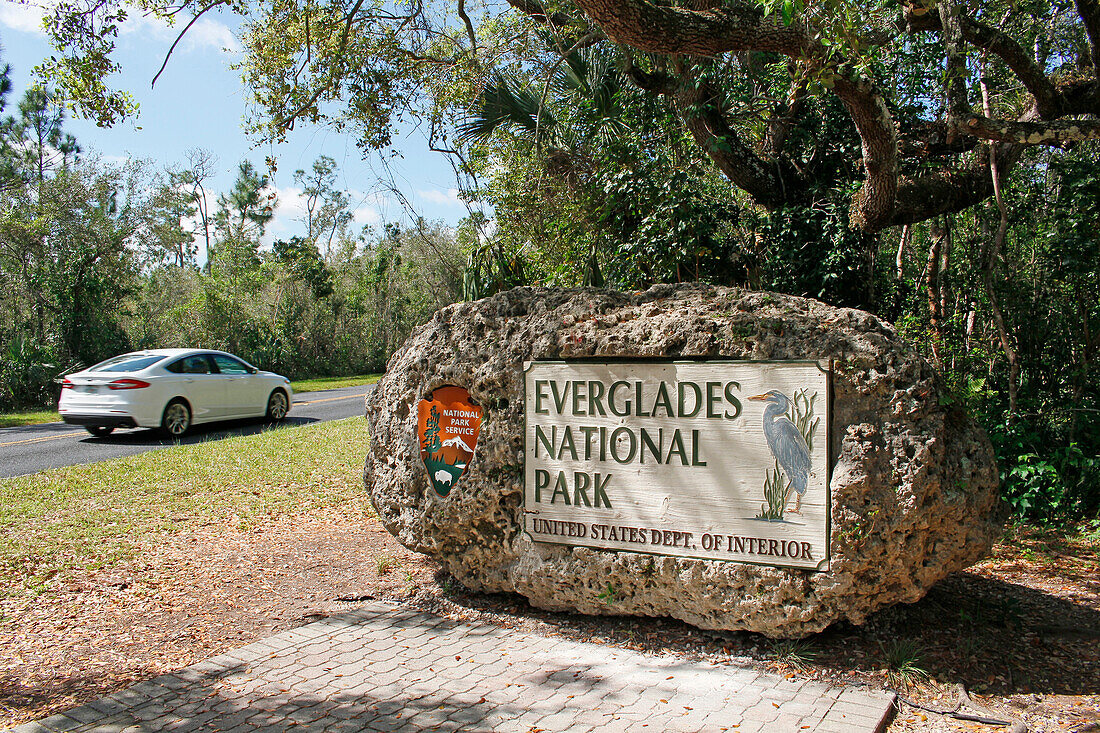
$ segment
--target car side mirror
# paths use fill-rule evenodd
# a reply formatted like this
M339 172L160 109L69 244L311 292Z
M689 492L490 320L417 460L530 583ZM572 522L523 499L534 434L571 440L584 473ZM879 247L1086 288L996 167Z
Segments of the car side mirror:
M259 370L257 368L253 367L248 367L248 373L251 374L257 374Z

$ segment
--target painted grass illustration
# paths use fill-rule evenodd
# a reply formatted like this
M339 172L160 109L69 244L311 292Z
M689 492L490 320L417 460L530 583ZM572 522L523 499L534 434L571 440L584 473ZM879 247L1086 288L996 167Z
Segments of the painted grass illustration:
M793 422L805 439L808 450L812 453L813 449L813 439L820 422L820 417L815 417L814 404L818 396L816 392L811 395L807 395L807 389L797 390L793 395L792 406L786 415Z
M787 497L788 485L782 478L778 461L775 461L773 470L767 470L763 490L766 504L761 506L761 514L757 515L756 519L765 519L771 521L782 521Z

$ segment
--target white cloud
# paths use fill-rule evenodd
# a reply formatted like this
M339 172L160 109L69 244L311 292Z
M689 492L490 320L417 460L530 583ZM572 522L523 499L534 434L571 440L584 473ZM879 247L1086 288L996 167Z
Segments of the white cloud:
M10 29L22 32L44 35L42 24L45 12L43 8L33 5L11 2L7 0L0 0L0 24Z
M189 30L185 38L188 48L209 47L227 50L232 53L236 54L242 51L240 44L230 28L224 24L209 18L202 18Z
M274 188L279 199L273 217L266 230L274 239L303 234L305 229L304 220L306 216L306 197L302 189L296 186ZM352 210L354 224L358 226L379 224L383 219L377 207L384 202L384 198L374 195L364 195Z
M457 189L449 188L445 192L437 189L427 190L419 190L416 192L418 197L430 202L446 206L462 206L463 202L459 198L459 193Z
M381 215L377 209L369 205L363 204L353 210L353 220L354 224L360 227L365 226L374 226L378 224L382 221Z
M128 155L102 155L98 157L100 161L108 166L121 167L127 164L132 158Z
M229 26L211 17L202 17L185 34L180 47L188 51L213 48L219 51L223 49L235 54L242 50L239 42ZM41 5L20 3L9 0L0 0L0 25L16 31L44 35L42 25L46 10ZM175 26L171 26L163 19L144 15L132 11L129 19L120 26L120 34L124 36L140 35L163 43L166 47L173 42L187 21L184 17Z
M210 17L202 17L184 35L181 48L188 50L196 50L204 48L213 48L220 51L225 50L235 54L241 51L240 45L230 28L226 25ZM167 45L173 42L186 25L187 19L182 17L175 25L169 25L164 19L143 15L136 15L121 26L120 33L124 36L138 34L155 39Z
M301 188L297 187L290 187L280 188L275 189L278 199L273 218L268 225L267 230L274 234L282 235L303 228L300 220L304 217L306 210L306 199Z

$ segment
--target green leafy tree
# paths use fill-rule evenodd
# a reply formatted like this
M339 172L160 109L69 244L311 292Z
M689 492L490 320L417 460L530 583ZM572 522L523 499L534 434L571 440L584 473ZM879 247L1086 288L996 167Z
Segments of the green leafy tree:
M216 230L222 239L257 240L261 237L268 222L272 219L277 201L276 196L269 188L269 181L267 176L259 174L251 162L246 160L239 164L237 177L231 190L218 196L216 213L214 218Z
M333 291L331 274L316 247L309 239L297 236L286 240L277 240L273 243L272 252L276 260L286 266L291 276L308 284L314 296L320 298L330 295Z
M132 287L138 264L132 246L143 212L136 186L136 170L99 170L91 162L75 164L38 184L7 192L0 213L0 267L9 285L6 295L8 305L5 329L26 335L39 345L53 347L59 360L92 363L129 345L115 318L120 303Z
M197 210L194 204L194 197L188 186L189 180L186 173L168 171L164 178L154 184L149 197L148 227L142 237L144 246L150 258L155 261L168 260L177 267L196 266L198 253L194 233L185 228L184 222L194 216Z
M218 269L230 278L248 278L255 273L260 260L259 251L262 236L268 223L273 217L277 199L275 192L271 190L268 178L258 173L252 163L246 160L239 164L237 177L231 190L218 196L217 207L213 218L216 244L209 266Z
M12 142L9 132L9 122L5 119L0 125L0 189L6 189L18 182L18 168L16 164L16 151L12 146ZM10 64L1 64L0 69L0 115L5 111L7 104L7 99L12 90L11 69Z
M278 140L300 120L354 127L364 149L385 148L405 112L428 119L434 140L442 142L450 109L468 108L497 68L554 68L569 49L617 45L623 49L622 71L634 86L669 101L693 141L730 183L767 210L813 205L824 182L809 173L805 136L798 135L802 112L811 99L835 99L858 139L858 152L837 192L854 228L870 233L965 210L994 196L993 177L1008 175L1029 147L1070 145L1100 138L1098 82L1100 11L1094 3L1034 3L1024 8L994 0L971 4L796 2L653 4L645 0L579 0L549 7L536 0L511 0L509 12L494 4L420 3L400 7L333 0L320 3L266 3L224 6L242 16L246 53L241 66L258 112L251 128L262 136ZM115 36L126 15L122 5L111 1L91 9L68 0L53 6L47 26L59 53L44 69L85 114L108 121L125 109L125 101L105 88ZM153 2L142 6L153 15L182 19L209 11L209 4Z
M42 87L32 87L26 91L18 106L18 115L6 119L3 124L3 133L9 140L7 150L9 154L22 159L15 164L22 177L40 187L44 184L48 174L58 167L63 168L72 163L81 150L74 136L64 131L65 111L53 93Z
M651 98L628 84L615 54L596 49L569 54L539 96L532 80L500 74L485 90L472 116L459 128L462 139L473 143L468 158L488 181L472 194L494 206L498 216L494 242L477 250L470 268L482 279L505 284L518 284L515 274L527 271L563 284L612 284L621 288L644 287L654 282L697 280L732 283L745 281L747 270L735 230L741 212L706 163L697 156L676 123L673 111L661 100ZM524 266L510 265L523 253Z
M303 187L303 194L305 198L305 212L306 238L318 249L323 249L326 260L330 255L334 237L346 229L353 219L353 215L349 208L349 198L347 193L336 186L337 172L335 160L327 156L321 156L313 164L310 172L300 169L294 172L294 180Z

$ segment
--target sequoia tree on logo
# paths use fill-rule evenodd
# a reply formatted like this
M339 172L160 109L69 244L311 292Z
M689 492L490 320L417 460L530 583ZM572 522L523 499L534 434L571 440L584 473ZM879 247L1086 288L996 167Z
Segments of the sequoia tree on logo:
M418 405L418 435L422 458L433 488L439 496L446 497L467 469L475 451L481 424L483 411L481 407L473 404L466 389L454 386L446 386L434 390L428 398L420 401Z

